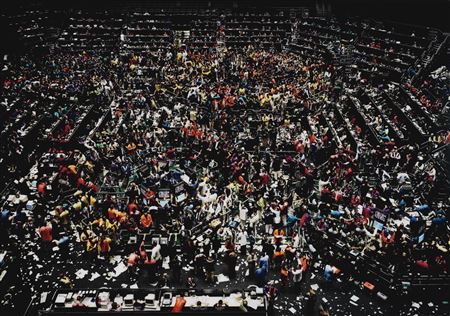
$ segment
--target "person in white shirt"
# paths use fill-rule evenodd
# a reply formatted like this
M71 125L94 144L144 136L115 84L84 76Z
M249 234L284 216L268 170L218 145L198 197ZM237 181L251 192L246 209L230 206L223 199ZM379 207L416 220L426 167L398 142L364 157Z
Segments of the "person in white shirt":
M273 221L274 223L274 229L279 228L281 221L281 213L278 209L274 208L271 207L271 210L274 215Z
M296 266L298 267L293 268L292 275L293 277L293 281L296 288L299 289L300 287L300 285L303 275L302 269L300 265Z
M157 262L159 262L162 258L161 254L160 252L161 248L160 244L153 243L155 244L154 245L151 251L151 259Z
M248 217L248 209L244 204L243 206L241 202L240 205L239 215L240 223L241 227L245 227Z
M400 185L408 181L410 181L409 176L407 173L401 172L397 174L397 180Z
M237 242L239 246L239 251L244 255L246 255L247 241L248 238L247 233L245 230L242 230L238 233L237 238Z

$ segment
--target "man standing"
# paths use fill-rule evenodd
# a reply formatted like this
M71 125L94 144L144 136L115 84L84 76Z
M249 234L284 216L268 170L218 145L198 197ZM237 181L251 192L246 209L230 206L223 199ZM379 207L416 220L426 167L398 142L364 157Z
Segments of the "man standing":
M173 260L171 260L170 265L170 267L172 271L172 275L173 283L180 284L181 284L181 268L182 270L180 259L179 261L178 256L174 256Z
M256 254L255 251L252 251L247 257L248 268L249 274L249 278L254 280L256 268L256 263L258 259Z

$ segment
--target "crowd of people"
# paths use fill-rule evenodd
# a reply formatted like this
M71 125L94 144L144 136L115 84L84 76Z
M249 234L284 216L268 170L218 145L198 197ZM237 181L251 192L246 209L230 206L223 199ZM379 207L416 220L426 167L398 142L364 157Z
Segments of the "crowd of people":
M39 162L31 178L21 174L14 186L16 190L1 208L1 239L3 246L16 237L18 244L30 239L39 242L42 254L69 253L69 245L82 244L86 261L107 260L114 253L124 253L131 278L143 277L145 284L191 288L202 282L217 287L217 265L225 265L228 278L236 278L238 259L246 261L245 277L266 290L271 309L280 291L290 288L299 291L311 265L321 258L324 282L330 285L341 270L352 271L336 254L331 244L340 244L387 267L395 277L410 273L425 275L447 274L449 258L448 200L437 200L436 178L444 176L430 157L429 148L414 143L398 144L388 136L376 146L370 141L367 129L345 112L355 88L336 67L325 61L302 57L290 52L260 49L251 45L242 49L193 49L182 47L137 54L126 52L98 55L94 52L51 54L41 59L25 58L4 63L2 100L11 113L3 124L8 131L8 141L2 147L2 158L13 176L26 152L31 162L44 152L54 156L54 174ZM89 105L94 105L102 116L101 124L88 123L89 134L65 141ZM43 117L38 136L39 149L30 142L22 143L24 126L17 125L23 115ZM420 97L421 102L432 111L441 104L424 92ZM316 301L312 289L306 297L305 310L313 314ZM337 79L343 81L343 90L337 94L334 85ZM181 278L185 264L193 266L187 277ZM327 305L322 302L320 315L329 315ZM370 83L362 79L358 84L369 87ZM449 144L446 134L439 145ZM360 279L364 280L364 271L358 271ZM437 86L439 95L447 93ZM337 114L344 115L344 122L338 119ZM45 135L53 125L52 135ZM63 283L70 284L71 275ZM421 91L429 84L424 81Z

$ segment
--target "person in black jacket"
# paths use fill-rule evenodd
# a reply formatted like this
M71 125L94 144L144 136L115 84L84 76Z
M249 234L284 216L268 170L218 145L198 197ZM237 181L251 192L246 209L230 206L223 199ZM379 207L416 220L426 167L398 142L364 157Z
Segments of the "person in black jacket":
M170 267L172 271L172 279L173 283L177 284L181 284L181 270L182 268L181 263L177 256L174 256L170 263Z
M227 255L226 262L228 266L228 276L232 279L236 277L236 270L237 258L237 254L233 251Z
M208 256L205 263L206 281L207 282L213 284L214 282L215 263L215 261L212 256Z
M314 315L315 307L317 299L315 291L311 290L306 294L305 298L306 300L305 305L305 307L304 312L305 310L305 315Z

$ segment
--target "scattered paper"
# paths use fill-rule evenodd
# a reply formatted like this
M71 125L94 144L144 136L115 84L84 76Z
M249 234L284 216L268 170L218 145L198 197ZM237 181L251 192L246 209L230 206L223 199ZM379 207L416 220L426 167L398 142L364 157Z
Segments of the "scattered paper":
M41 304L42 304L46 302L47 298L48 292L43 292L42 294L41 292L40 303Z
M217 281L218 283L227 282L231 280L226 276L224 274L220 274L218 275L217 276Z
M109 260L111 264L115 264L121 261L122 259L120 255L113 255L115 256L111 256Z
M257 310L257 309L259 306L259 304L257 300L256 300L251 299L247 301L247 306L255 310Z
M89 281L93 281L99 277L100 277L100 274L96 272L94 272L89 280Z
M83 279L88 273L88 271L83 269L78 270L75 274L77 279Z
M127 270L127 267L126 266L122 261L119 265L114 268L115 274L114 276L117 277L121 274Z

